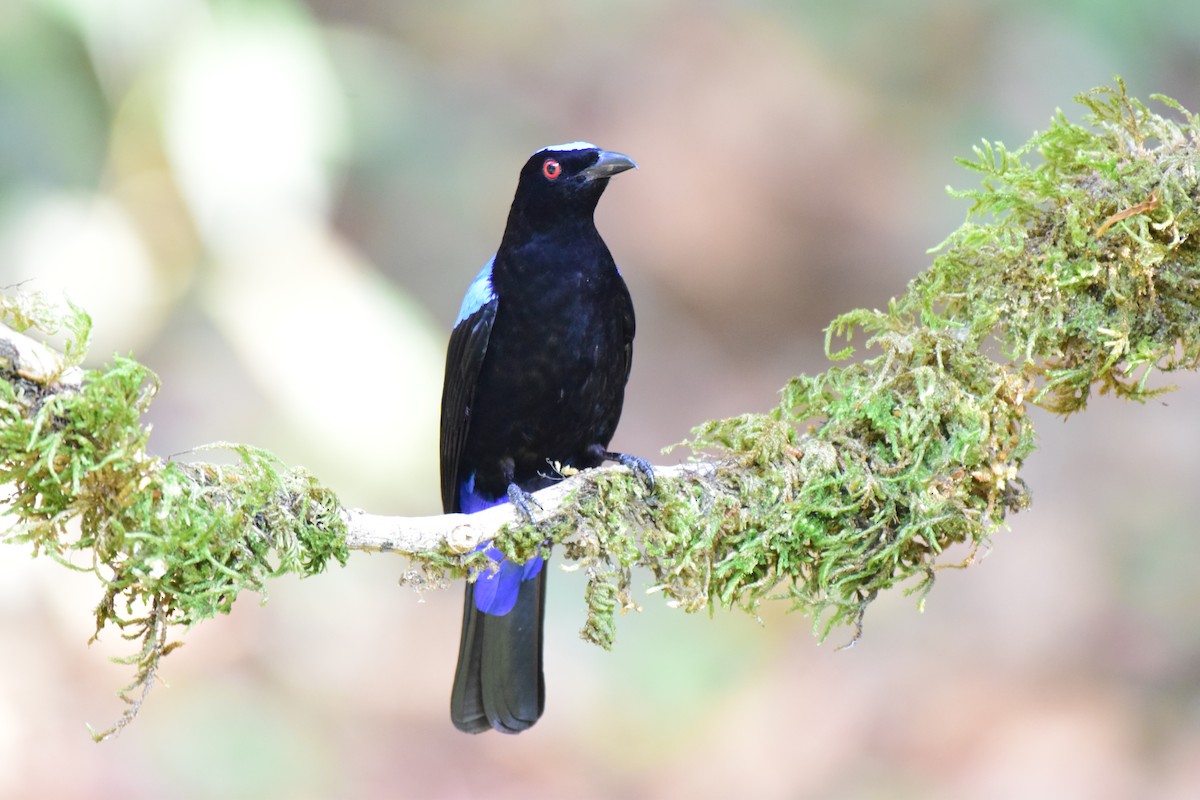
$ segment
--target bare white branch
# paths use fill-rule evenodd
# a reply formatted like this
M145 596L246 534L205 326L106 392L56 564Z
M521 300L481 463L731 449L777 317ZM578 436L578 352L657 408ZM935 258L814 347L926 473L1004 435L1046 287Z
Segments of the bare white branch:
M351 549L412 554L433 550L445 545L455 552L467 552L491 538L504 524L515 524L521 521L512 503L503 504L471 514L449 514L420 517L400 517L375 515L358 509L351 509L344 512L348 529L346 540ZM560 510L569 494L580 486L581 478L573 477L532 494L540 507L535 517L549 516ZM656 480L701 478L711 476L716 469L714 463L694 462L680 465L653 467ZM627 467L612 465L598 469L623 472Z
M78 389L82 383L83 370L77 367L64 368L62 355L51 347L15 330L0 322L0 361L7 361L14 372L22 378L45 385L56 385L63 388Z

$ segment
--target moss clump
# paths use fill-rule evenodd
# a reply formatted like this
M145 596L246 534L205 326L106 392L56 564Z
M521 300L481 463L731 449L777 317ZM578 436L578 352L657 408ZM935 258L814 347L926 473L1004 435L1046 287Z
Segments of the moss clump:
M903 307L921 312L929 326L966 325L974 343L994 334L1008 357L1038 379L1036 402L1063 415L1083 409L1093 387L1141 401L1170 387L1149 388L1148 380L1155 370L1195 369L1200 355L1200 243L1200 173L1197 156L1200 134L1197 118L1166 97L1153 97L1183 116L1182 122L1156 114L1128 95L1120 80L1115 88L1096 89L1077 98L1090 112L1090 128L1071 123L1059 112L1048 129L1014 152L987 142L965 166L984 176L982 189L956 193L974 201L969 221L945 241L933 268L914 281Z
M229 446L240 462L229 466L171 463L146 453L149 429L140 422L159 385L152 371L128 358L117 358L107 368L85 372L78 386L59 385L60 374L26 378L13 357L0 370L0 478L11 526L4 534L5 541L26 543L73 568L94 571L104 588L96 610L96 637L111 625L141 646L125 662L136 666L135 681L121 693L131 707L114 728L94 735L102 739L127 723L152 685L161 658L175 647L169 632L230 610L237 595L246 588L265 593L265 578L284 573L317 574L332 560L344 563L348 555L337 499L302 470L288 470L268 454L247 447ZM15 329L66 330L69 359L82 359L90 322L82 311L72 308L64 319L36 296L0 297L0 317Z
M662 551L654 570L661 575L689 574L684 590L669 588L686 607L739 605L753 612L764 597L785 597L811 617L823 637L835 625L861 622L862 612L881 590L915 579L913 589L927 590L943 552L958 543L977 548L1010 512L1025 506L1026 494L1016 472L1033 446L1033 430L1024 412L1024 379L995 364L952 334L919 328L901 334L891 331L885 315L857 314L838 322L876 328L868 344L884 351L877 358L833 368L820 376L796 378L785 388L781 404L769 414L706 424L697 429L692 446L729 451L735 462L715 475L722 500L714 506L710 497L684 511L673 511L670 538L657 539Z

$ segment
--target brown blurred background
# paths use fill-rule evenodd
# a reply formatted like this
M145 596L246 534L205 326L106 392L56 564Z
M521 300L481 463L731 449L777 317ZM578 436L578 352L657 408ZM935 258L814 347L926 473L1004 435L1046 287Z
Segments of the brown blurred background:
M498 242L520 164L538 146L583 138L632 155L642 168L612 183L597 220L630 285L640 317L636 360L617 448L652 456L704 419L768 408L789 375L822 370L823 327L841 310L881 306L931 261L925 251L961 222L967 207L943 192L974 181L952 161L984 136L1016 146L1061 108L1081 120L1071 96L1123 74L1137 97L1160 91L1200 110L1200 6L1193 1L948 2L465 2L451 3L152 0L6 0L0 7L0 284L66 292L95 316L94 363L130 351L162 375L152 448L166 456L215 439L249 442L311 469L351 504L394 515L437 513L436 421L444 343L464 288ZM1036 411L1041 446L1024 473L1035 499L973 569L942 572L923 614L899 592L876 602L859 645L839 652L845 631L818 647L805 619L768 605L762 626L739 612L687 617L646 596L644 613L623 618L613 653L582 644L582 576L554 571L548 617L546 717L522 737L461 736L446 715L460 619L461 588L417 594L396 584L406 565L399 557L361 554L319 579L274 581L268 606L243 596L233 613L190 631L136 723L112 743L92 745L83 723L106 727L122 710L113 693L132 673L105 660L128 650L114 633L87 647L97 583L15 547L0 548L0 797L315 798L331 797L1184 798L1200 796L1200 635L1196 627L1200 380L1186 375L1179 391L1141 407L1102 398L1067 424Z

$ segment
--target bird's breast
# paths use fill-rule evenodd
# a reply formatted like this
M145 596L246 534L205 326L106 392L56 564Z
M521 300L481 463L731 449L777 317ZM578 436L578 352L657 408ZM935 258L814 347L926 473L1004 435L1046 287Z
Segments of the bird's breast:
M589 449L598 444L606 447L619 419L627 373L626 351L632 334L628 294L614 267L609 276L563 271L551 280L529 281L510 291L508 286L497 285L498 309L473 406L468 450L480 467L499 459L513 459L519 472L545 472L547 460L591 467Z

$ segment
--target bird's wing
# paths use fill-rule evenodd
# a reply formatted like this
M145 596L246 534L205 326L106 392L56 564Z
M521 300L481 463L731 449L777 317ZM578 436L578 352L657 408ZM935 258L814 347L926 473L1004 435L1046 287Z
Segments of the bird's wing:
M486 352L499 301L492 292L490 280L492 262L488 262L473 282L465 298L448 345L442 402L440 444L442 501L444 511L448 513L460 511L459 486L464 476L459 475L461 460L470 426L470 413L481 368Z
M621 280L620 284L624 294L624 300L622 312L624 326L624 376L625 380L622 386L627 382L631 373L633 353L633 342L636 328L635 317L632 300L627 288Z

